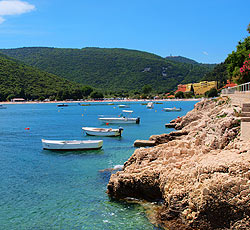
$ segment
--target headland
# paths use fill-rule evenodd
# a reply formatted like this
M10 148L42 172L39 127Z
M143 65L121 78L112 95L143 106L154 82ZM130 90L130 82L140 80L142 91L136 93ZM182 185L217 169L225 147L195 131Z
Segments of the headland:
M110 197L117 199L123 199L129 197L150 201L160 201L162 205L155 213L158 225L166 229L178 230L185 229L250 229L250 142L240 140L240 117L241 107L233 106L229 98L210 99L205 99L197 103L194 109L180 119L176 120L176 128L180 131L155 136L151 136L150 140L155 140L158 145L154 147L137 149L124 165L123 170L112 175L107 187L107 192Z

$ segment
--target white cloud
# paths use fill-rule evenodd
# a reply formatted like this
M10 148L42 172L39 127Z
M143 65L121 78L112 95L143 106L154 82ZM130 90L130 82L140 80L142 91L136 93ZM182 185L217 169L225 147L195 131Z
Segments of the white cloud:
M202 53L207 56L208 56L208 53L205 51L202 52Z
M35 6L30 4L27 2L19 0L3 0L1 1L0 2L0 24L4 22L5 20L3 16L16 15L18 15L26 13L31 11L35 9Z

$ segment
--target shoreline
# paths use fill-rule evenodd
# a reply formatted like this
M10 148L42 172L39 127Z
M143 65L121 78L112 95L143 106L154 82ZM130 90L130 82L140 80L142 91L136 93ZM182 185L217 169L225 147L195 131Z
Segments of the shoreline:
M159 143L154 147L136 149L132 155L124 164L123 170L111 175L107 188L107 192L110 197L118 200L130 197L151 202L162 201L162 206L158 211L154 211L157 218L157 223L164 228L173 230L188 229L247 229L250 225L250 209L249 205L250 199L250 153L249 142L240 140L240 121L238 115L242 109L232 105L229 99L218 98L214 100L203 100L196 104L195 108L182 117L181 121L176 122L178 131L171 132L172 135L164 134L151 136L149 140L154 139Z
M184 101L198 101L202 100L202 98L196 99L190 98L192 99L151 99L153 100L145 99L146 100L142 99L138 100L134 99L114 100L90 100L72 101L66 101L68 100L62 101L34 101L16 102L10 102L6 101L4 102L0 102L0 104L10 105L19 104L64 104L83 103L108 103L115 102L113 103L126 102L136 102L140 103L145 102L159 102Z

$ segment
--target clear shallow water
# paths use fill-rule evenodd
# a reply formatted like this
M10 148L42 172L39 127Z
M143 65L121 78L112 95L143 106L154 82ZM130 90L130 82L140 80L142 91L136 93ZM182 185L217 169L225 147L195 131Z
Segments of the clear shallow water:
M134 111L133 117L141 116L141 124L122 125L124 130L122 138L105 138L85 136L80 127L87 126L106 127L98 121L98 115L117 115L123 110L114 105L102 105L96 104L89 106L79 106L72 103L70 107L58 108L53 104L7 105L7 109L0 110L0 223L0 229L136 229L158 229L149 223L141 206L111 201L105 193L110 174L101 170L122 164L134 153L133 142L137 139L148 139L151 135L165 133L173 130L165 128L164 124L177 117L185 114L193 108L196 102L179 102L164 102L164 104L155 104L153 110L146 109L146 106L139 103L129 103L130 109ZM104 139L103 149L94 151L60 152L42 150L41 138L48 139ZM183 108L181 112L164 112L161 108L174 106ZM118 127L118 125L112 125L108 127ZM31 130L25 130L28 126Z

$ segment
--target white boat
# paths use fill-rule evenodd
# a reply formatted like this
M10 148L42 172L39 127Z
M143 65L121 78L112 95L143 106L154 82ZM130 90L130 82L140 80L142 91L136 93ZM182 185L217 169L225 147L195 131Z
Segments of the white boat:
M127 105L118 105L119 108L129 108L129 106Z
M0 109L6 109L7 107L0 104Z
M123 113L118 116L120 117L105 117L97 118L101 121L107 123L117 123L121 124L119 123L134 124L139 124L140 122L140 117L135 118L131 118L130 115L134 112L131 110L122 110ZM124 115L127 114L129 115Z
M106 136L110 137L121 136L122 132L123 132L123 128L114 129L110 128L103 128L87 127L82 127L82 128L85 132L87 135L98 136Z
M154 107L154 106L153 102L148 102L146 107L150 109L153 109Z
M42 141L43 149L48 150L90 150L99 149L101 148L103 144L103 140L48 140L42 139Z
M181 111L181 108L178 108L174 107L172 108L163 108L166 112L170 112Z

